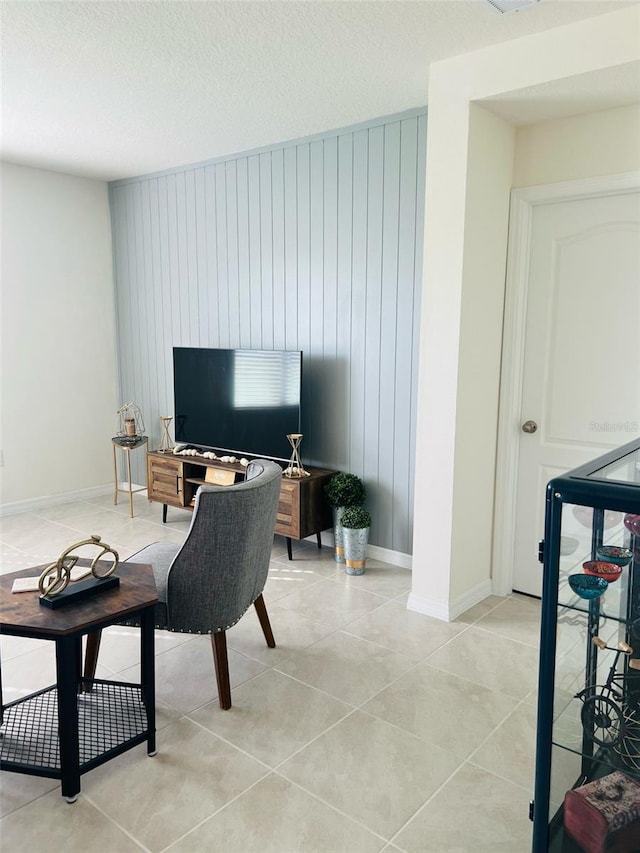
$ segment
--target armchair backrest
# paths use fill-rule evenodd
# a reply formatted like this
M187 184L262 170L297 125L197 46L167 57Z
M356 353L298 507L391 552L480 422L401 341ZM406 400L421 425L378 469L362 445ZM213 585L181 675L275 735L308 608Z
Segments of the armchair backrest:
M167 625L169 629L204 633L222 631L236 623L262 592L267 579L283 470L273 461L257 460L249 464L245 481L232 486L203 485L198 489L191 525L185 541L171 564L167 581Z

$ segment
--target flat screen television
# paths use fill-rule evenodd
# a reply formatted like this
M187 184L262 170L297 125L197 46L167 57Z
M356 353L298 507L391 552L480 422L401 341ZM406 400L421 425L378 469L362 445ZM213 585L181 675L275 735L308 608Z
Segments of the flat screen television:
M292 449L286 435L301 432L301 408L302 352L182 347L173 347L175 435L176 442L241 456L265 457L288 462Z

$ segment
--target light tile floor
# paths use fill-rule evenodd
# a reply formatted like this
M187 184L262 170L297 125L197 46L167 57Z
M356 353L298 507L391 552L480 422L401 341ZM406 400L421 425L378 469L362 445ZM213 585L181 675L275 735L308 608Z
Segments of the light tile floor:
M276 537L265 599L278 646L267 649L254 612L248 613L228 634L233 707L224 713L218 706L209 638L156 632L158 756L149 758L143 745L82 776L82 793L75 804L67 805L56 781L4 772L0 776L0 845L7 850L123 853L138 850L285 853L403 851L407 853L528 853L532 829L527 816L532 790L539 603L522 596L490 597L450 625L406 610L410 571L370 559L364 576L350 577L334 562L331 550L302 542L288 562L284 540ZM169 510L169 524L161 524L161 507L135 495L136 518L130 520L126 502L114 508L110 496L6 517L0 523L2 573L42 563L78 539L97 532L124 557L154 540L182 541L190 521L187 513ZM1 637L2 671L5 702L51 683L54 679L53 643ZM138 678L138 641L135 630L114 626L104 633L98 675L123 680Z

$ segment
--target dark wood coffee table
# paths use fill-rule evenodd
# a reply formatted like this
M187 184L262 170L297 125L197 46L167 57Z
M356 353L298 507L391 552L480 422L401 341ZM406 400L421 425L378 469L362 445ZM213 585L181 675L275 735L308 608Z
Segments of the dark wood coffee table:
M61 792L68 802L74 802L80 790L80 775L146 740L148 754L155 755L154 609L158 600L152 570L149 565L122 562L116 571L121 586L80 602L55 609L40 606L38 592L12 594L11 589L15 578L39 576L45 564L0 577L0 633L55 641L57 684L3 706L0 675L0 769L53 778L61 780ZM139 618L141 626L141 684L83 678L81 673L82 637L121 621Z

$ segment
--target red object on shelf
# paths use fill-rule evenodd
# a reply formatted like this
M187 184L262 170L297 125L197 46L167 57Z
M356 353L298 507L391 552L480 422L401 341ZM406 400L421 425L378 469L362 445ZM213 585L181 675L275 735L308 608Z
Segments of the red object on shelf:
M620 576L622 572L622 568L612 563L596 560L583 563L583 570L586 574L596 576L602 578L610 583L616 581Z
M564 825L566 833L587 853L629 853L640 850L640 784L617 769L610 774L566 793L564 803Z
M626 514L623 521L625 527L632 533L637 537L640 537L640 515L634 514Z

